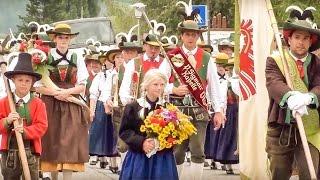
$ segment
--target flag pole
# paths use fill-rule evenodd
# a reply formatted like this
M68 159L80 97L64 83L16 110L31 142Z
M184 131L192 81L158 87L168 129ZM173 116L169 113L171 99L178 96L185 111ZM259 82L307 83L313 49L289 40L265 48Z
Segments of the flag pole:
M31 178L26 154L23 141L22 135L20 132L16 131L15 130L15 134L18 145L18 149L21 161L24 177L25 180L31 180ZM16 112L15 103L14 103L12 94L8 79L6 77L4 74L4 72L1 72L2 74L5 86L8 99L9 102L10 112ZM19 126L19 122L16 120L17 121L13 121L14 128L16 128ZM2 64L1 63L1 67L6 65Z
M275 16L273 10L272 5L270 0L266 0L266 1L268 12L275 37L277 45L279 50L280 56L282 60L282 64L284 68L284 73L287 84L289 88L293 89L293 85L291 79L290 79L288 63L284 55L284 53L281 39L280 34ZM296 119L298 128L302 143L306 158L309 171L312 180L313 179L317 179L314 167L312 160L310 151L306 136L302 119L299 113L296 113L295 117Z
M239 74L240 70L240 37L241 32L240 29L240 15L239 4L239 0L235 0L235 24L234 22L235 30L235 34L234 39L235 43L234 52L234 63L235 73L238 74Z

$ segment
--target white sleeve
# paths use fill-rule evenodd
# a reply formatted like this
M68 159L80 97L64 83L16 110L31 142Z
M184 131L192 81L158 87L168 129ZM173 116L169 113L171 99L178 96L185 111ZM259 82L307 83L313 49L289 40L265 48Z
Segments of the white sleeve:
M99 89L99 85L101 80L102 80L101 76L104 75L100 73L96 75L92 81L92 83L89 89L90 95L90 99L92 99L97 100L98 99L100 94Z
M220 85L217 73L217 68L212 59L210 59L208 63L207 72L208 91L208 93L212 102L212 106L215 112L222 112L223 104L222 105L223 100L222 99L222 95L220 91Z
M228 82L229 81L225 80L220 83L221 101L222 106L225 110L227 107L227 100L228 86Z
M234 71L233 74L232 78L230 78L231 86L233 92L238 96L240 95L240 90L239 77Z
M126 66L121 84L119 91L119 93L120 99L123 105L125 105L130 102L134 98L130 95L131 89L130 89L131 87L132 78L134 71L135 67L134 65L134 61L132 58L126 65Z
M89 74L86 67L84 60L84 58L78 55L77 58L77 83L78 85L82 84L85 85L87 84L87 80L89 76Z
M114 72L110 73L108 73L107 76L105 83L106 84L102 87L101 91L100 100L105 103L109 100L111 99L111 93L113 84L112 79L112 78L114 74Z
M167 94L172 94L172 90L174 86L173 83L169 83L169 80L171 76L171 72L172 70L170 65L168 61L169 60L164 59L160 66L159 65L159 69L161 72L162 73L167 77L168 82L165 88L164 93Z

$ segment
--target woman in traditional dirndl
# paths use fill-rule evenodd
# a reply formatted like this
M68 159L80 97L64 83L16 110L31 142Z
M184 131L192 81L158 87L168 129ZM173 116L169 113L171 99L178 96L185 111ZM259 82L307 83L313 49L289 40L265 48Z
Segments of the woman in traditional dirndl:
M223 164L222 169L226 171L227 174L234 174L232 167L232 164L239 164L239 157L237 153L237 146L238 136L237 134L238 130L237 125L238 127L238 98L239 88L238 90L239 84L238 79L234 76L230 78L230 70L232 73L232 63L226 63L222 65L217 64L219 76L220 76L220 85L221 91L225 95L224 102L226 109L226 116L227 120L224 128L220 129L216 131L213 131L213 127L210 127L209 131L214 132L210 135L210 142L208 143L209 149L207 155L211 158L216 162Z
M79 97L80 94L84 92L88 76L88 73L82 56L79 56L69 50L69 44L72 38L76 36L79 33L72 33L69 25L60 23L62 24L57 24L53 30L47 31L48 36L56 43L56 47L50 50L47 63L53 67L50 71L49 69L51 81L61 89L59 90L43 85L35 89L41 94L41 98L45 102L48 118L48 129L42 140L43 152L41 156L41 164L40 169L44 172L51 172L51 176L53 180L58 179L58 172L63 172L63 179L72 179L72 172L83 172L85 169L84 163L88 162L89 158L88 137L88 130L89 112L86 108L74 103L69 102L67 98L71 96Z
M160 107L164 103L162 99L164 88L167 82L166 77L157 69L151 69L146 73L141 85L142 97L131 103L126 105L120 127L119 135L122 140L128 145L129 149L124 160L120 177L120 179L125 180L147 179L154 180L174 180L178 179L178 175L175 160L172 149L167 149L157 152L149 158L145 155L155 149L155 143L154 139L146 137L146 134L141 132L140 128L143 124L143 120L147 115L150 112Z
M111 115L106 113L104 105L105 102L102 96L102 92L106 86L112 85L108 83L108 79L112 75L111 72L113 68L113 63L109 62L103 55L98 58L104 67L102 71L97 74L93 80L91 86L89 90L90 94L90 116L93 120L89 132L89 152L90 156L95 156L99 157L100 161L100 167L105 169L108 163L106 157L116 157L118 153L115 153L115 145L113 135L113 127L112 122Z

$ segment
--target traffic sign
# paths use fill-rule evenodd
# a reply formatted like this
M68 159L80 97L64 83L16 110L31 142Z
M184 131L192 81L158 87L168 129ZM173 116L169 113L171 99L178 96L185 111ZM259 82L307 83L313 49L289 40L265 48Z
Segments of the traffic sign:
M196 20L198 21L198 25L202 27L204 26L208 26L208 22L207 19L208 21L207 12L207 5L192 5L192 8L193 10L197 8L199 9L199 14L200 18Z

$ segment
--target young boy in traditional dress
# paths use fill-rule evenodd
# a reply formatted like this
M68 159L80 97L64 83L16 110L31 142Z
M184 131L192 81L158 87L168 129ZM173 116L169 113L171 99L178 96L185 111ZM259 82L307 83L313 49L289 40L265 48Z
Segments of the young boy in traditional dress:
M45 105L42 100L34 96L29 92L35 81L41 80L41 75L33 71L31 61L31 54L26 53L19 54L18 62L14 70L6 72L5 76L13 81L16 90L13 93L14 102L16 103L16 112L10 112L8 97L5 97L0 100L0 132L3 136L1 146L2 157L1 164L1 171L4 179L20 179L22 172L22 168L21 161L19 157L18 145L14 130L22 134L28 164L30 171L31 179L35 180L39 179L39 157L42 152L41 139L47 130L48 124ZM21 121L19 127L13 128L13 121Z

